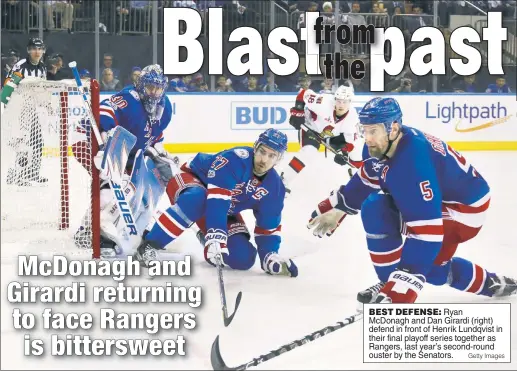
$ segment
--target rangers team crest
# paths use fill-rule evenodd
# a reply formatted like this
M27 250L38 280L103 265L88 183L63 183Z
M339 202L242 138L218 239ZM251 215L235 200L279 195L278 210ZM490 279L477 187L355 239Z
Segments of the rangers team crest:
M247 150L243 149L234 149L234 152L241 158L245 159L249 157L249 152Z

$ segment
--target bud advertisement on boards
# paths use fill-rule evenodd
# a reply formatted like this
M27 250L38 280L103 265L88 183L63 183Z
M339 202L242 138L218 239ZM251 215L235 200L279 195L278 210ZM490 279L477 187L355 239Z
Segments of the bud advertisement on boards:
M23 2L8 2L2 20L2 47L1 134L1 370L335 370L516 369L517 251L513 234L516 194L517 131L515 2L385 1L177 1L67 2L48 2L27 10ZM83 36L96 42L83 46L102 63L95 67L66 51ZM134 67L130 55L143 46L151 54L147 65ZM20 54L13 43L20 32L29 40ZM56 53L58 36L71 38ZM116 53L129 40L136 50Z

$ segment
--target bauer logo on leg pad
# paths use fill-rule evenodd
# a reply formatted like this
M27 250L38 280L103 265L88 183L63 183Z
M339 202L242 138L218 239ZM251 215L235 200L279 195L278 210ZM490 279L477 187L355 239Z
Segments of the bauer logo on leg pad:
M131 213L130 208L125 198L124 193L120 185L112 181L111 182L111 186L114 191L117 201L117 203L121 211L122 216L129 231L129 235L138 235L137 229Z

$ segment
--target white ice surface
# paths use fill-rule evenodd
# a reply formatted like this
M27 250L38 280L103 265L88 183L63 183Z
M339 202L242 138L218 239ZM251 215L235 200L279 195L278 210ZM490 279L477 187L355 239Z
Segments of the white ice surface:
M224 276L228 303L231 311L238 290L243 292L242 303L232 324L224 329L221 314L216 271L202 260L200 246L191 232L185 233L175 244L175 250L192 255L195 262L192 276L188 278L170 278L177 285L194 285L203 287L203 305L199 308L191 308L185 304L117 304L108 306L118 311L133 312L195 312L198 326L194 330L162 331L157 335L149 335L143 330L91 331L68 331L73 334L87 334L95 338L174 338L181 332L187 339L186 356L158 357L52 357L48 355L27 357L23 356L23 334L28 333L34 338L49 339L52 332L64 335L66 331L42 330L39 314L45 307L64 312L90 312L96 314L103 305L63 304L12 304L7 301L6 286L11 281L27 281L34 285L70 284L74 278L39 278L17 277L17 264L11 259L2 259L1 272L2 307L1 326L1 369L82 369L111 369L115 370L152 369L182 370L195 369L210 369L210 346L219 333L222 353L228 366L236 366L282 345L335 322L354 313L356 293L376 282L376 275L369 259L360 217L348 217L331 239L314 238L305 227L312 209L348 176L330 161L320 161L318 167L306 168L294 185L292 196L286 200L282 231L283 239L281 253L294 258L301 273L297 279L273 277L263 273L258 264L248 272L225 271ZM478 152L465 154L490 184L493 193L487 222L475 239L460 246L457 255L473 261L494 272L516 276L517 248L513 231L517 198L515 189L517 153ZM512 346L512 364L396 363L363 363L362 326L361 321L260 365L255 369L414 369L517 369L515 340ZM449 287L436 287L427 285L418 300L423 303L460 303L465 302L488 303L496 300L457 291ZM38 329L30 331L13 330L11 314L14 308L37 313ZM28 246L25 242L11 242L2 246L2 257L31 252L52 250L51 242L40 241L39 245ZM147 285L163 284L168 278L158 278L152 281L139 277L127 279L126 283ZM517 312L516 297L501 301L512 303L512 338L517 336L516 318ZM110 278L81 278L88 286L114 284ZM244 214L249 227L253 231L253 221L250 214Z

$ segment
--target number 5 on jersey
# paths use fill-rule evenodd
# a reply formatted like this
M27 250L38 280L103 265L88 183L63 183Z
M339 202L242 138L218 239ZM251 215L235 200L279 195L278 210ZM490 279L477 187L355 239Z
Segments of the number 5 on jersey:
M420 182L420 189L422 193L423 197L423 198L425 201L429 201L433 199L434 195L432 190L430 186L430 182L429 180L425 180L425 181Z

